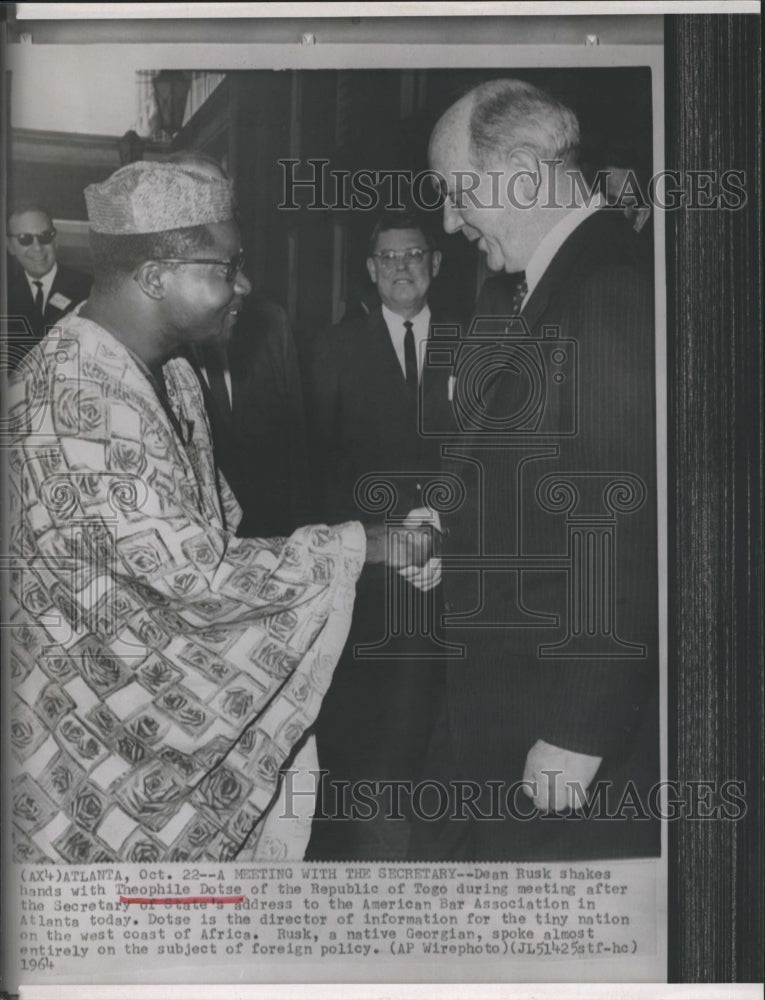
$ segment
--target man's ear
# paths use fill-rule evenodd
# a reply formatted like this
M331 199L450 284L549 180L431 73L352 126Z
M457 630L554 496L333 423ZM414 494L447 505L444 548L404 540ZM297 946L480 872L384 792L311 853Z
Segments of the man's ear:
M437 250L432 251L431 270L431 275L434 280L439 272L442 259L441 251Z
M509 185L517 203L524 207L533 203L536 199L542 180L541 170L539 160L535 153L525 147L518 147L510 153L508 160L511 175Z
M158 262L154 261L146 261L139 268L134 275L134 279L141 289L144 294L153 299L160 300L164 298L165 294L165 278L167 273L166 269L162 268Z
M366 258L366 264L371 281L376 285L377 284L377 280L376 261L371 257Z

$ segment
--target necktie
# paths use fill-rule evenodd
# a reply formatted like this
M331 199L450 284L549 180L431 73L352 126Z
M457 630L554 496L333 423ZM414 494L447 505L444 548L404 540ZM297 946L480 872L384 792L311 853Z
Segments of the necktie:
M523 301L527 294L528 288L525 275L521 275L513 294L512 303L511 307L512 311L511 315L516 316L520 313Z
M44 320L43 307L44 298L42 282L36 279L33 283L36 288L34 303L34 324L37 332L42 333L43 329L43 318Z
M418 390L418 371L413 330L411 321L405 321L404 325L405 329L404 346L405 372L405 376L407 387L415 398Z

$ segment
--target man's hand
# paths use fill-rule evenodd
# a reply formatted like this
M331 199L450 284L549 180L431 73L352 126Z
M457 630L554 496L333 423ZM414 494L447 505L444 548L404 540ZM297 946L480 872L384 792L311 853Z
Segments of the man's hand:
M584 794L592 781L602 761L602 757L573 752L538 739L527 755L523 777L524 783L529 782L532 788L524 784L523 789L540 811L557 812L579 808L584 805Z
M398 573L406 579L411 585L422 591L426 592L435 588L441 581L442 575L441 564L441 560L437 558L430 558L424 566L420 567L409 566L398 570Z
M384 525L365 525L367 541L366 562L371 563L386 563L393 568L402 569L409 567L422 567L430 560L433 549L432 527L426 524L408 526L400 525L394 526Z
M408 566L397 571L413 586L425 592L432 590L441 582L442 574L441 559L432 556L422 567ZM441 529L441 525L438 512L425 507L413 509L409 512L404 522L405 527L431 525L434 530L434 542L438 540Z

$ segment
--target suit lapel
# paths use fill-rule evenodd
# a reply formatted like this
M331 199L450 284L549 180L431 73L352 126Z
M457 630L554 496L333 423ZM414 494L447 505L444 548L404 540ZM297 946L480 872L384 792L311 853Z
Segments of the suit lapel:
M422 398L424 411L429 414L447 414L451 407L448 397L449 389L449 378L452 373L449 368L427 364L428 354L426 350L421 378ZM444 321L431 315L428 342L432 339L434 326L443 325Z
M550 299L555 282L553 274L555 262L554 260L537 285L533 290L520 314L530 332L534 329L545 310Z
M195 347L190 346L180 352L179 356L184 358L188 362L195 374L201 389L205 406L213 433L214 438L218 429L226 433L233 428L233 421L232 412L230 407L223 408L218 402L211 390L202 368L205 362L203 354L199 346ZM232 397L234 397L234 386L232 377Z
M538 324L550 301L556 297L559 289L563 282L569 283L579 261L597 237L597 230L608 221L607 210L601 209L584 220L568 237L558 250L529 297L521 313L530 331Z
M562 284L569 283L578 260L582 259L588 246L594 238L593 229L602 224L601 212L597 212L581 223L569 236L558 250L530 295L520 314L530 335L529 340L534 343L540 339L534 334L547 310L549 303L557 298ZM502 379L496 377L485 389L484 400L488 410Z
M377 309L370 315L368 327L369 339L367 355L372 363L374 371L379 372L386 384L398 387L398 391L404 396L408 398L405 377L395 351L387 325L383 317L381 309Z
M34 315L34 297L31 286L27 277L26 272L19 268L18 276L13 283L16 287L16 306L22 313L31 320ZM9 291L12 286L9 280Z
M19 293L19 297L23 306L25 315L31 315L31 311L34 307L34 297L30 286L26 276L25 272L21 271L17 281L17 285Z
M209 411L214 415L213 417L217 424L226 430L231 430L233 425L233 415L231 406L224 406L213 393L206 379L202 376L200 380L201 381L205 403Z
M228 359L230 379L230 405L227 411L227 415L231 429L247 430L246 423L248 418L252 419L247 408L248 397L257 391L257 387L251 384L251 374L252 358L255 354L254 345L247 345L248 349L236 339L236 331L226 347L226 354ZM262 331L258 328L254 327L248 331L252 336L261 337ZM244 428L238 426L244 420Z
M59 265L48 296L44 313L44 321L47 326L56 322L70 306L76 305L76 303L72 303L64 288L64 281L61 266ZM62 308L52 302L57 295L67 299L69 304Z

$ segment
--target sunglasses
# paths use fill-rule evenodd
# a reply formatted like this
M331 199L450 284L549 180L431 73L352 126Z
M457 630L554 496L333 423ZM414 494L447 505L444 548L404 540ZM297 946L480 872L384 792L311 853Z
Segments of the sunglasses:
M233 283L244 266L245 256L244 251L240 250L228 260L200 258L160 258L156 259L156 263L198 264L219 265L226 268L225 279L228 283Z
M35 240L41 245L48 245L52 243L56 236L56 229L50 229L39 233L30 233L8 234L9 238L17 239L21 246L26 247L31 246Z

